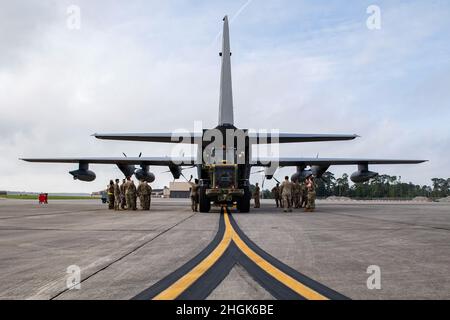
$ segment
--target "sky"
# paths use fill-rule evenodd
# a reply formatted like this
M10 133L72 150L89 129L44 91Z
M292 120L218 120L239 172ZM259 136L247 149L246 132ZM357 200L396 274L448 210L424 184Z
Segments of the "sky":
M220 35L223 15L230 15L230 25L235 125L241 128L276 129L281 132L358 134L362 137L352 141L290 144L280 146L280 156L429 159L429 163L406 166L371 166L371 171L400 176L405 183L429 184L432 177L450 177L450 2L446 1L312 1L239 0L227 1L130 1L0 0L0 190L47 192L90 192L102 189L111 178L123 178L116 166L90 165L98 178L92 183L74 181L68 171L76 169L74 165L24 163L18 158L25 157L121 156L123 151L130 156L169 156L174 145L166 144L106 141L94 139L91 135L97 132L165 132L182 129L193 130L195 121L202 121L204 129L217 126L220 65ZM168 184L173 178L166 168L151 167L156 176L153 188L159 188ZM375 4L380 11L379 29L369 28L366 21L374 15L366 9ZM355 172L355 166L335 167L329 169L336 175ZM274 175L279 178L294 172L295 168L281 168ZM250 182L261 182L262 176L254 173ZM79 20L74 20L74 6L79 9Z

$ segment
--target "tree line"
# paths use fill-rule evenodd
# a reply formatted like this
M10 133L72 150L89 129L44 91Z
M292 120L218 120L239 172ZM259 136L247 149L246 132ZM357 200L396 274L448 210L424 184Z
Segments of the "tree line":
M375 199L386 198L409 199L416 197L426 197L435 199L450 196L450 178L445 179L441 178L431 178L431 185L416 185L411 182L407 183L401 181L401 177L386 175L379 175L368 182L354 184L350 185L349 175L345 173L340 177L336 178L334 174L330 172L326 172L321 179L316 179L316 191L317 197L324 198L331 196L351 197L357 199ZM268 190L263 190L263 198L273 198L272 193Z

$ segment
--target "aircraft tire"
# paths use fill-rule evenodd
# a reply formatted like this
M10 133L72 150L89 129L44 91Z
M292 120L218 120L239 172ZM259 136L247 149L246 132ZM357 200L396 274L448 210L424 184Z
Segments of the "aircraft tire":
M206 189L201 187L199 189L199 210L200 212L205 213L209 212L211 208L211 204L210 199L209 200L206 196Z
M237 202L237 209L242 213L246 213L250 212L250 208L251 196L250 191L248 187L245 187L244 190L244 196L240 199Z

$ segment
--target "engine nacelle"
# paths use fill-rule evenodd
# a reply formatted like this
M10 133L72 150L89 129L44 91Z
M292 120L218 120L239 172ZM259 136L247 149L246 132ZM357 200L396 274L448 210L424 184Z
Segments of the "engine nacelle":
M79 164L79 168L78 170L70 171L69 173L73 176L74 180L78 180L88 182L94 181L96 178L96 174L92 171L89 170L89 164L84 162L80 162Z
M117 164L118 167L124 175L126 177L130 177L135 173L136 169L137 168L133 165L129 165Z
M291 175L291 181L298 181L301 173L299 172L297 172Z
M366 182L375 177L379 174L368 170L368 165L366 164L360 164L362 165L358 165L358 171L354 172L351 176L350 178L352 182L357 183L361 183Z
M265 179L270 180L272 179L274 175L277 168L267 167L264 169Z
M312 170L308 170L302 169L304 170L298 171L291 176L291 181L300 181L304 180L309 176L312 174Z
M311 167L311 171L313 175L317 178L321 178L324 173L328 170L329 166L321 166L315 165Z
M169 169L172 174L174 178L175 179L179 179L181 175L182 169L180 166L176 165L171 165L170 164Z
M155 175L151 172L149 171L149 167L147 166L141 166L141 169L139 169L135 172L135 176L139 181L143 180L149 183L150 183L154 182L155 178Z
M86 169L81 169L77 170L71 171L69 173L73 176L74 180L78 180L88 182L94 181L96 179L96 175L93 171Z

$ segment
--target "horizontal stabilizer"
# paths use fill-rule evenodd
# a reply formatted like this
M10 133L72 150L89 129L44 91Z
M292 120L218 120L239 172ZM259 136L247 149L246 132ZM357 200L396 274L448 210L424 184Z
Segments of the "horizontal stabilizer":
M308 142L314 142L335 141L352 140L360 136L354 134L312 134L290 133L278 133L274 134L269 132L265 134L258 132L256 133L249 133L249 137L259 144L274 143L285 143Z
M179 133L175 132L173 133L122 133L117 134L109 133L97 133L92 135L98 139L108 140L131 141L157 142L164 143L187 143L191 144L195 143L195 138L201 139L203 133L183 132Z

